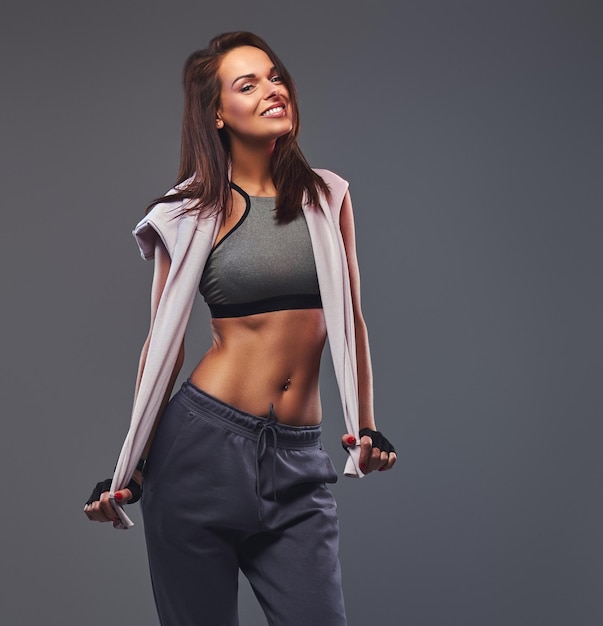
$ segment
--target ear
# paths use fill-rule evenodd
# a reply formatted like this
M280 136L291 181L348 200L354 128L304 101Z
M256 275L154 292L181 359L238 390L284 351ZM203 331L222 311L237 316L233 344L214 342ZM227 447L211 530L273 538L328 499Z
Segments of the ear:
M218 129L222 129L224 127L224 123L219 114L217 114L216 117L216 126Z

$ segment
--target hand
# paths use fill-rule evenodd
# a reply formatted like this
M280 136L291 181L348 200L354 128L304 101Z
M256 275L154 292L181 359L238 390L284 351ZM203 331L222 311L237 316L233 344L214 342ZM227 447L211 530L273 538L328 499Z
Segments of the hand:
M361 429L359 468L365 475L375 470L382 471L386 471L391 469L396 461L397 457L393 445L378 431L372 431L369 429ZM342 444L345 449L356 446L357 442L355 437L349 433L342 436Z
M97 484L84 508L84 512L90 521L121 523L120 520L109 498L109 491L112 479L108 479ZM114 495L116 501L120 504L125 504L131 501L137 501L140 497L141 487L133 478L126 488L116 491ZM137 498L133 498L133 491L137 492Z

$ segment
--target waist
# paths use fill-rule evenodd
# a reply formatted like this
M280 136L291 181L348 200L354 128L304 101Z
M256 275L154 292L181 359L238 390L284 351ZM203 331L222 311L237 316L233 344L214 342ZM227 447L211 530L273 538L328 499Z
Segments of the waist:
M310 310L280 311L238 318L213 319L211 323L214 342L190 375L191 382L208 393L250 413L263 416L268 415L268 408L271 402L283 423L301 425L318 423L321 419L319 376L321 357L326 337L326 329L322 310Z
M276 445L281 448L296 449L320 445L321 428L320 424L305 426L294 426L279 422L277 413L270 420L244 411L225 402L209 394L196 386L190 380L183 383L179 393L179 400L201 417L205 417L219 423L223 428L252 440L256 441L267 425L274 431L276 438L270 438L266 440L267 445Z

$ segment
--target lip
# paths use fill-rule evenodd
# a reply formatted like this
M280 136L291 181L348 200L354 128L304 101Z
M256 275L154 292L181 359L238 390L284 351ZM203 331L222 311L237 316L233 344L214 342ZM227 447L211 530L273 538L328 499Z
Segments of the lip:
M286 102L278 101L273 103L263 111L260 115L265 118L277 118L286 116L287 112L287 107ZM279 106L284 108L277 113L270 115L263 115L271 109Z

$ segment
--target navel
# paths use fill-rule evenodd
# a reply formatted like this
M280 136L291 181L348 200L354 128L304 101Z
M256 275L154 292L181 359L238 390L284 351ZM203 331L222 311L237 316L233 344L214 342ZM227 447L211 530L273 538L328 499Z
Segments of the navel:
M286 391L288 390L291 384L291 379L289 378L288 377L282 387L283 390Z

